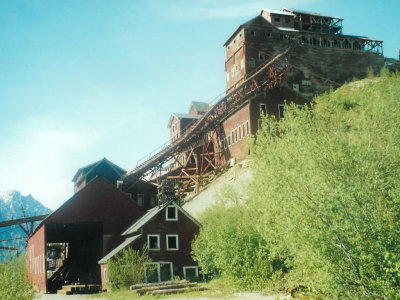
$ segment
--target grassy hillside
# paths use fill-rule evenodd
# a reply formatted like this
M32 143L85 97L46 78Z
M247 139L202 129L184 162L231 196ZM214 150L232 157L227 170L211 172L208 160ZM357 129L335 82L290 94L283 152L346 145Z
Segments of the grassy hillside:
M313 104L300 111L294 106L287 107L284 120L278 122L272 118L266 118L253 146L251 171L254 178L247 187L228 186L220 192L219 201L204 213L201 219L204 226L194 244L194 253L205 271L232 280L239 288L258 289L297 289L317 298L392 299L400 296L400 243L398 243L400 214L400 76L383 70L381 76L350 83L337 90L316 98ZM235 189L240 190L247 195L245 202L237 200Z

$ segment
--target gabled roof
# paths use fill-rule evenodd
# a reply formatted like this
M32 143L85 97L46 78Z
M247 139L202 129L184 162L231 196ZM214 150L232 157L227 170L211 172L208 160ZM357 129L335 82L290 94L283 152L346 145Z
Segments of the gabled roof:
M172 127L171 126L172 121L174 116L178 118L179 120L184 119L191 119L196 120L194 119L199 119L202 117L199 115L188 114L180 113L172 113L169 120L168 124L168 128Z
M108 260L115 256L117 253L129 245L133 242L141 237L141 234L140 234L128 238L118 246L100 260L99 259L98 264L104 264L108 262Z
M147 213L140 218L121 234L122 236L132 234L138 231L146 224L158 214L163 211L168 206L174 205L174 206L193 222L198 226L201 227L201 224L192 216L187 212L180 206L174 202L172 201L171 201L161 206L157 206L147 211Z
M118 166L107 159L105 158L88 165L78 169L72 180L74 182L76 181L80 174L83 174L81 175L85 176L93 170L98 166L103 163L107 164L110 168L114 170L117 174L121 176L127 173L127 171Z
M201 112L205 112L209 109L210 105L208 103L204 102L202 102L192 101L190 107L193 107L196 111Z

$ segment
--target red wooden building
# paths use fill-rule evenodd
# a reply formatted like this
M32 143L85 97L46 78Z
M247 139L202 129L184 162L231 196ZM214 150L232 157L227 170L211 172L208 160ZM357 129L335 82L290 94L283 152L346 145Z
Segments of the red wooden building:
M102 277L102 286L105 291L109 281L107 269L108 269L108 261L123 249L129 247L140 251L145 244L149 251L149 256L153 262L145 264L145 282L156 282L173 280L177 276L184 278L191 278L200 276L197 263L191 258L191 243L194 237L199 231L201 224L196 220L179 205L172 201L160 206L152 209L126 229L122 235L126 240L99 261ZM155 268L148 268L149 264L155 266Z
M135 198L128 193L117 188L115 180L123 170L105 159L79 170L75 179L81 180L76 193L59 208L43 220L27 241L26 248L26 257L29 275L37 289L42 292L57 292L65 283L96 284L100 285L101 277L97 261L116 247L124 239L120 236L120 232L142 215L144 211L138 204ZM156 188L149 183L140 182L129 189L134 195L156 194Z

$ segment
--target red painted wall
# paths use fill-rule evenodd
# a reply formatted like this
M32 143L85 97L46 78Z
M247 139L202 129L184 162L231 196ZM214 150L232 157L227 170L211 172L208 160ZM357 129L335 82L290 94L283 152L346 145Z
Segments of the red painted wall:
M45 236L45 227L43 226L37 230L36 233L27 240L26 251L26 260L27 264L28 275L30 279L33 283L35 288L36 289L42 292L47 292L46 285L46 268L45 263L46 259Z

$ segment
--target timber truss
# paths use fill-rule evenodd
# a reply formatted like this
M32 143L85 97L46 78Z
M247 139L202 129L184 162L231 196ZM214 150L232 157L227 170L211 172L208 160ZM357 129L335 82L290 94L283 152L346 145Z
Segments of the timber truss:
M142 178L154 182L160 186L161 181L165 179L179 181L181 182L180 189L182 198L187 192L196 191L202 179L209 172L221 166L226 162L221 151L224 139L222 127L222 121L235 112L255 96L268 89L272 89L278 85L289 69L288 57L291 47L284 51L270 60L261 65L254 71L248 75L243 83L220 99L199 119L192 123L180 137L152 156L125 175L124 182L127 188L135 184Z

